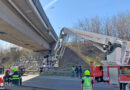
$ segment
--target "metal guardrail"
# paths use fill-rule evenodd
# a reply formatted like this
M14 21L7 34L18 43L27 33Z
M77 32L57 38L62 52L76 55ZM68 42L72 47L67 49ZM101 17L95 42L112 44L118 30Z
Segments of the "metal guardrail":
M33 2L35 5L40 14L42 18L45 22L48 28L49 26L51 28L51 32L54 36L56 39L57 41L58 39L58 37L51 24L44 11L41 5L39 0L33 0Z

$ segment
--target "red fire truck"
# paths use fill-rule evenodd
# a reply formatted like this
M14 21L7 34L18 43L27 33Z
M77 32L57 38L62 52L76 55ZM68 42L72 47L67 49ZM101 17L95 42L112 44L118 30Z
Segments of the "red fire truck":
M64 51L63 48L66 43L67 41L68 43L69 38L72 34L73 37L75 35L90 42L94 44L92 45L96 47L106 54L106 56L105 60L102 60L102 66L94 66L92 62L91 61L90 67L91 71L91 75L95 80L100 81L105 81L109 83L110 84L118 86L122 90L130 90L130 42L125 40L122 40L118 38L105 35L89 32L83 30L79 30L68 28L63 28L61 31L59 39L57 43L54 52L55 50L55 56L59 56L63 55Z
M98 82L108 82L108 84L116 85L116 86L120 87L121 90L130 90L129 87L130 89L129 85L130 81L130 66L115 66L117 65L113 66L115 65L105 66L101 65L103 66L95 66L92 61L90 65L91 77L92 77Z

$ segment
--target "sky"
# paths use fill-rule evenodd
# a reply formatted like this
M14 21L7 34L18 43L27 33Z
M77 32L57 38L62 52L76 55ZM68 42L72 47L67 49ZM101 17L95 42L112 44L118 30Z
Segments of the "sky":
M51 23L54 28L54 29L57 33L59 36L60 30L64 27L71 27L73 28L78 21L78 20L82 20L86 18L92 18L98 16L101 18L104 18L111 17L120 13L125 13L130 11L130 0L40 0L41 3Z
M45 11L48 18L49 18L50 22L52 25L57 34L59 35L60 31L63 27L71 27L73 28L78 21L78 20L82 20L86 18L90 18L90 19L94 17L99 16L101 18L111 17L120 13L125 13L130 11L130 0L40 0L41 3ZM10 44L0 40L0 47L5 48L6 48L12 44Z

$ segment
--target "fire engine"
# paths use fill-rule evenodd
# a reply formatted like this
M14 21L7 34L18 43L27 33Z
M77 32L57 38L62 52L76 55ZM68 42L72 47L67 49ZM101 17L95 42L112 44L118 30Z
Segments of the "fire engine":
M115 85L119 87L120 87L121 90L130 90L130 42L125 40L120 39L115 37L104 35L96 33L90 32L83 30L79 30L68 28L63 28L61 31L59 39L54 50L55 52L55 58L57 55L60 59L64 53L65 45L71 35L75 35L88 41L92 42L94 46L101 50L102 51L106 54L106 59L101 61L102 65L100 66L96 66L92 63L94 62L90 62L90 65L91 75L94 79L95 80L99 81L108 82L108 84Z

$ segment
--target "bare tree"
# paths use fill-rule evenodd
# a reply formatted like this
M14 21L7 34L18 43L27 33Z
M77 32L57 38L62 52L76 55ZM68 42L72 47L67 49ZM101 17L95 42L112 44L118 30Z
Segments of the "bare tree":
M119 14L110 18L102 19L101 19L97 16L91 19L87 19L87 18L84 20L79 20L77 26L76 24L76 28L88 31L93 32L104 34L111 36L116 37L127 40L130 40L130 13L124 13L122 14L123 13Z
M96 16L96 17L91 19L91 32L101 33L102 29L101 31L101 24L100 20L98 16Z

